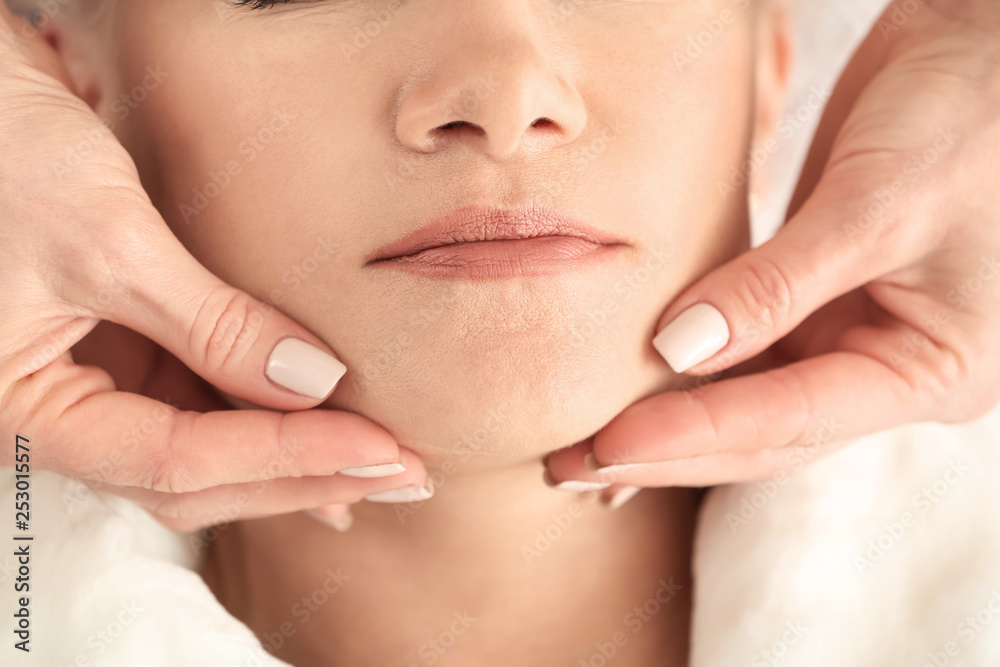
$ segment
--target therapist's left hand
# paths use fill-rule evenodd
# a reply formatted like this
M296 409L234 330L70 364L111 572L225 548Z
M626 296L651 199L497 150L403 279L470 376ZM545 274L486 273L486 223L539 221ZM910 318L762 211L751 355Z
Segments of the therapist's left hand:
M830 102L849 111L839 124L821 177L799 210L772 240L703 276L679 296L664 312L654 344L676 372L694 376L683 390L657 395L630 406L592 438L546 457L549 483L577 480L608 484L602 498L616 507L642 487L718 485L785 475L852 438L915 422L963 423L987 415L1000 401L1000 200L997 182L1000 143L1000 5L984 0L930 0L885 38L874 30L845 76L855 76L866 63L879 62L855 100ZM881 51L881 59L863 58L867 49Z

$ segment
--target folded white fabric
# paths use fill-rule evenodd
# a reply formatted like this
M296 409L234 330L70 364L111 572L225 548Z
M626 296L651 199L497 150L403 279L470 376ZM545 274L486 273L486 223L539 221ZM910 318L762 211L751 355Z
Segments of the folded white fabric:
M800 453L807 465L790 477L712 489L699 519L694 560L696 581L691 667L806 665L810 667L1000 666L1000 510L1000 410L989 417L961 427L921 423L863 438L824 458ZM91 491L83 484L46 471L32 473L30 654L14 650L17 564L13 545L0 560L0 613L6 621L0 664L54 667L278 667L286 664L268 655L248 629L225 611L193 570L196 554L185 538L167 531L131 502ZM0 507L14 507L14 472L0 472Z
M14 542L7 536L0 560L0 614L4 618L0 665L7 667L275 667L288 665L267 654L247 627L226 612L192 568L196 563L195 552L183 537L168 531L132 502L93 491L81 483L47 471L31 472L30 542ZM19 566L13 550L27 544L30 552L29 654L14 648L19 594L14 592ZM15 486L13 470L0 470L0 505L13 513Z
M859 439L844 449L811 462L789 478L714 488L706 499L699 521L695 551L695 608L691 667L767 666L778 665L821 667L986 667L1000 664L1000 411L987 418L960 427L921 423Z

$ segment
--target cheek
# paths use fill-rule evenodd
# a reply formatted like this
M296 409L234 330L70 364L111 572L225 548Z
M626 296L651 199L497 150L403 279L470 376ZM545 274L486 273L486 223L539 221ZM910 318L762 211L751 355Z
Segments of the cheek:
M185 38L168 40L137 30L121 36L123 88L142 80L147 61L168 73L163 83L119 123L118 134L135 159L147 191L176 235L200 262L222 278L261 298L287 299L307 279L324 272L334 280L340 264L330 259L347 256L356 243L363 242L365 230L356 223L377 183L376 175L362 173L357 167L371 164L371 146L362 141L373 134L358 121L375 117L361 96L344 94L358 73L337 72L339 55L324 58L311 51L309 58L286 49L268 54L254 40L228 39L195 28L185 31Z
M256 47L238 52L211 34L191 29L182 40L159 40L155 34L122 36L126 81L140 80L151 53L170 77L121 124L123 139L135 158L150 195L179 238L211 272L261 299L269 300L329 343L350 370L327 406L349 409L373 418L419 452L450 451L468 435L493 425L478 446L495 453L538 453L589 435L633 401L674 379L649 343L659 315L682 286L733 251L725 242L742 223L737 200L722 200L714 184L725 179L724 165L736 164L745 146L748 85L741 76L720 87L719 77L732 77L746 38L735 29L687 73L677 69L673 56L682 41L676 30L645 28L638 22L630 28L631 46L598 37L580 83L593 123L568 166L573 175L555 201L628 233L644 245L633 257L596 277L565 284L553 281L539 287L481 290L408 283L380 283L361 267L365 252L397 235L398 222L424 212L436 187L396 164L381 102L393 93L372 88L399 80L362 67L343 67L340 53L265 53ZM393 191L393 177L407 176Z

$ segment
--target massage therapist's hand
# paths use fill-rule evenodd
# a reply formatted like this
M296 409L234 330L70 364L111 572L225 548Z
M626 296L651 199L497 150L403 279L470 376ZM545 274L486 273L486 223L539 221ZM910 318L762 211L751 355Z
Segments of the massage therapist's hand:
M31 469L49 469L139 501L167 526L184 531L236 518L223 509L236 507L241 519L358 501L367 493L423 483L426 471L412 451L402 451L388 431L356 414L312 409L329 395L346 368L322 341L278 311L217 279L196 261L175 238L142 189L133 161L88 105L74 93L54 51L42 38L22 39L35 31L0 5L0 423L3 467L15 466L15 433L28 439ZM93 356L106 358L108 369L76 364L70 350L103 320L111 336ZM264 410L197 412L223 406L200 377L229 394L286 413ZM54 171L71 149L85 143L90 150L78 165ZM139 395L147 391L181 404L182 409Z
M546 463L552 480L615 481L603 494L617 506L639 486L704 486L761 479L791 472L843 440L914 422L963 423L987 414L1000 400L1000 58L1000 3L990 0L901 0L888 9L841 79L819 131L791 211L797 211L772 240L709 273L686 289L664 312L653 343L675 371L692 376L684 390L657 395L630 406L591 439L551 455ZM592 468L627 464L598 473Z

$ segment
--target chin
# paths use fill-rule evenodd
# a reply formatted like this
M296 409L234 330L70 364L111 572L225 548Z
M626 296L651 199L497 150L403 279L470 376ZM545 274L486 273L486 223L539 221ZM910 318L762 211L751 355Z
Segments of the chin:
M632 347L623 345L619 337L609 336L607 340L579 340L571 337L537 339L529 334L514 336L508 331L485 346L420 355L415 348L378 373L359 371L341 383L324 406L357 412L388 429L400 443L419 454L427 466L439 466L449 461L464 469L510 465L537 458L590 437L629 405L663 385L669 371L651 356L638 341Z

